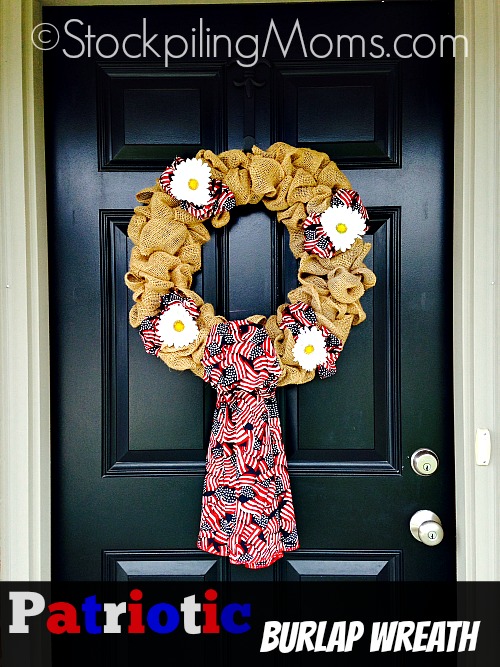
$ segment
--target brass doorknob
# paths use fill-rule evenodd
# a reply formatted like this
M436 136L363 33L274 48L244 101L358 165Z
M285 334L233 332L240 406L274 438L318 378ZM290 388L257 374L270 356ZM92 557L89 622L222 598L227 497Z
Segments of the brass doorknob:
M410 518L410 530L413 536L419 541L428 546L436 546L443 540L444 534L440 518L433 512L429 510L419 510Z

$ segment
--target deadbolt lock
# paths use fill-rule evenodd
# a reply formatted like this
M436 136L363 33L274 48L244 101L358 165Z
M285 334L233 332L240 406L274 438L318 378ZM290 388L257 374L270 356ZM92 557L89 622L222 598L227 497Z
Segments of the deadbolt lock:
M432 450L425 448L421 448L414 452L411 458L411 466L415 473L422 476L432 475L437 469L439 464L439 460L436 454Z

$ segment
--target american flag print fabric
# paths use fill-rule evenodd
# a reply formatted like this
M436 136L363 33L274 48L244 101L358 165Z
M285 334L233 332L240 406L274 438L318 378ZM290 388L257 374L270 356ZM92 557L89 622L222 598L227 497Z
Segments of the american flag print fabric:
M200 220L205 220L218 214L225 210L229 211L233 209L236 205L235 197L232 191L219 179L211 179L209 186L210 197L207 203L203 206L198 206L186 200L180 200L180 206L194 217ZM159 179L160 187L173 197L170 186L171 180L177 166L185 160L180 157L176 157L169 167L164 170Z
M303 224L304 238L304 250L310 254L315 254L324 258L330 258L334 256L337 251L334 245L325 230L321 222L321 215L312 212L305 220ZM345 208L358 213L366 222L365 231L368 231L368 214L366 209L361 200L359 193L353 190L347 189L339 189L332 197L330 208Z
M317 366L317 372L320 379L331 377L336 373L336 362L343 348L343 342L338 338L325 327L317 323L317 319L315 311L310 305L300 301L284 307L281 321L279 325L281 329L289 328L295 340L304 328L309 328L315 325L321 332L325 342L325 347L328 354L325 363Z
M299 549L299 544L289 475L275 393L281 369L274 347L264 327L244 319L215 324L209 332L202 360L205 381L215 388L217 393L216 405L206 460L206 470L203 487L201 517L197 545L200 549L214 555L229 557L229 563L255 569L269 567L287 552Z

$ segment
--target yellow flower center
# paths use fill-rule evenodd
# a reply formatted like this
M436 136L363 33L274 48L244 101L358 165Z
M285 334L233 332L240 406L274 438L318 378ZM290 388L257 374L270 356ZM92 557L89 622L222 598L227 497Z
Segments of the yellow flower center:
M185 325L184 324L181 320L178 320L174 322L173 327L176 332L181 332L185 329Z
M190 178L192 179L189 179L188 184L189 189L194 190L195 190L198 188L199 184L198 180L194 178Z
M304 348L305 355L306 354L308 355L314 352L314 346L310 344Z
M348 228L347 227L344 223L339 223L336 225L336 229L338 233L342 234L346 232Z

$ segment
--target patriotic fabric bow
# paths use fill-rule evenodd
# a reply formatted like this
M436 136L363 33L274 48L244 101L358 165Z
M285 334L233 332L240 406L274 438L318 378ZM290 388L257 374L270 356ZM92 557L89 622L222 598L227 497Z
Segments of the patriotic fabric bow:
M314 345L309 343L308 334L312 332L317 333L313 341L315 346L319 338L319 346L322 346L320 361L315 367L320 378L324 379L333 376L336 372L336 362L343 347L342 341L322 325L318 325L316 314L313 308L304 302L297 302L287 306L283 310L281 323L279 325L281 329L289 328L294 338L296 347L304 340L303 349L300 356L297 352L295 357L301 364L303 359L307 359L308 354L315 354L314 350L307 350Z
M332 197L330 207L320 215L314 213L308 216L303 224L304 238L304 248L306 252L314 254L324 258L332 258L338 250L344 252L352 246L356 239L364 235L368 230L368 214L357 191L346 189L340 189Z
M176 290L172 290L161 297L161 303L160 312L156 315L145 318L141 323L139 331L146 352L157 357L163 343L170 344L178 347L186 343L186 337L181 335L190 327L194 328L194 332L190 338L196 337L198 332L195 322L199 315L199 310L194 301ZM162 320L167 315L178 309L181 310L181 315L173 318L172 327L172 336L165 335L164 330L162 330ZM179 332L179 341L180 345L176 344L175 337ZM179 321L183 327L178 333L175 328L179 329Z
M209 164L197 158L184 159L180 157L176 157L169 167L164 170L159 179L160 186L165 192L179 200L182 208L199 220L204 220L214 216L225 210L229 211L236 206L235 195L220 179L212 179Z

